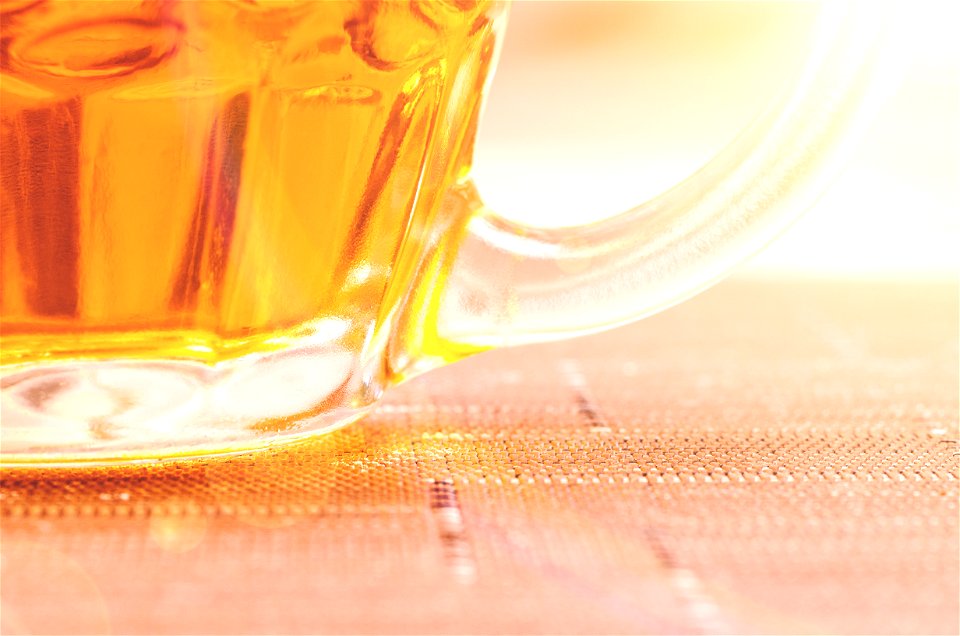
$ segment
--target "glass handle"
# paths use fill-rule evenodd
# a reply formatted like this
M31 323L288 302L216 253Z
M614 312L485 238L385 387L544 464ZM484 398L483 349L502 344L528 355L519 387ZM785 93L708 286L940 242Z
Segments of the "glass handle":
M406 325L403 346L394 347L391 362L395 374L407 376L485 349L565 338L621 325L667 308L707 288L778 235L826 188L873 109L891 84L897 56L886 37L892 16L890 3L869 2L845 4L830 2L824 4L810 59L793 90L697 173L662 195L620 216L574 228L538 229L511 222L486 209L469 181L449 195L447 205L465 210L467 222L459 232L444 228L430 263L416 326Z

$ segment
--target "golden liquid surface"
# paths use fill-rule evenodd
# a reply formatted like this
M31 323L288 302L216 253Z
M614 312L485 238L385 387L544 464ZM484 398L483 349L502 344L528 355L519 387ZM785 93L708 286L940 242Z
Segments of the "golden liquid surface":
M0 195L2 199L0 307L3 364L117 357L168 357L214 362L237 355L289 346L334 326L345 348L358 353L389 323L392 312L414 282L412 273L443 193L466 172L478 104L493 51L495 6L468 0L339 1L265 0L86 0L70 2L17 0L1 4L2 38Z

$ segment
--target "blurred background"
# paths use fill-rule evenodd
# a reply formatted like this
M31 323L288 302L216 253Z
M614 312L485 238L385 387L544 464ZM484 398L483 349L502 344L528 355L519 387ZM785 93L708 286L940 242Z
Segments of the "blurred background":
M808 50L819 6L809 2L561 2L518 0L513 5L505 42L478 139L474 175L487 204L509 217L541 226L567 225L621 212L655 195L689 175L725 145L796 76ZM901 3L906 74L892 96L885 102L847 168L815 206L787 233L739 271L752 276L791 276L956 278L960 263L960 39L956 35L960 2Z

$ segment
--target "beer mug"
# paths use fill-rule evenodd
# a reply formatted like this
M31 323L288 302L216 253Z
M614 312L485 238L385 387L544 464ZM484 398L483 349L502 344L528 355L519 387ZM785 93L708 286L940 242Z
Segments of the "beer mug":
M779 232L822 187L877 83L876 12L828 4L807 65L792 92L703 169L673 189L628 213L579 227L539 230L507 221L484 207L470 181L472 143L506 18L506 3L483 0L3 0L2 5L2 289L2 463L11 466L151 461L248 450L331 431L362 416L387 388L413 376L489 348L561 338L616 326L661 310L705 288Z

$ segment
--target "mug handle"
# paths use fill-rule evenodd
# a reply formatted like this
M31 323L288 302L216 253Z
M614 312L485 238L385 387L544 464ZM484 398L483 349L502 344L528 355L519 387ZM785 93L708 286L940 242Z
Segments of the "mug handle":
M389 348L390 375L399 380L490 348L554 340L611 328L657 313L715 284L734 267L775 238L823 192L889 87L899 58L888 43L894 2L837 3L827 1L821 11L811 55L794 89L695 174L663 194L619 216L581 226L555 229L532 228L504 219L484 206L470 181L459 184L444 204L467 223L460 230L440 229L420 272L420 283L401 314L401 323Z

